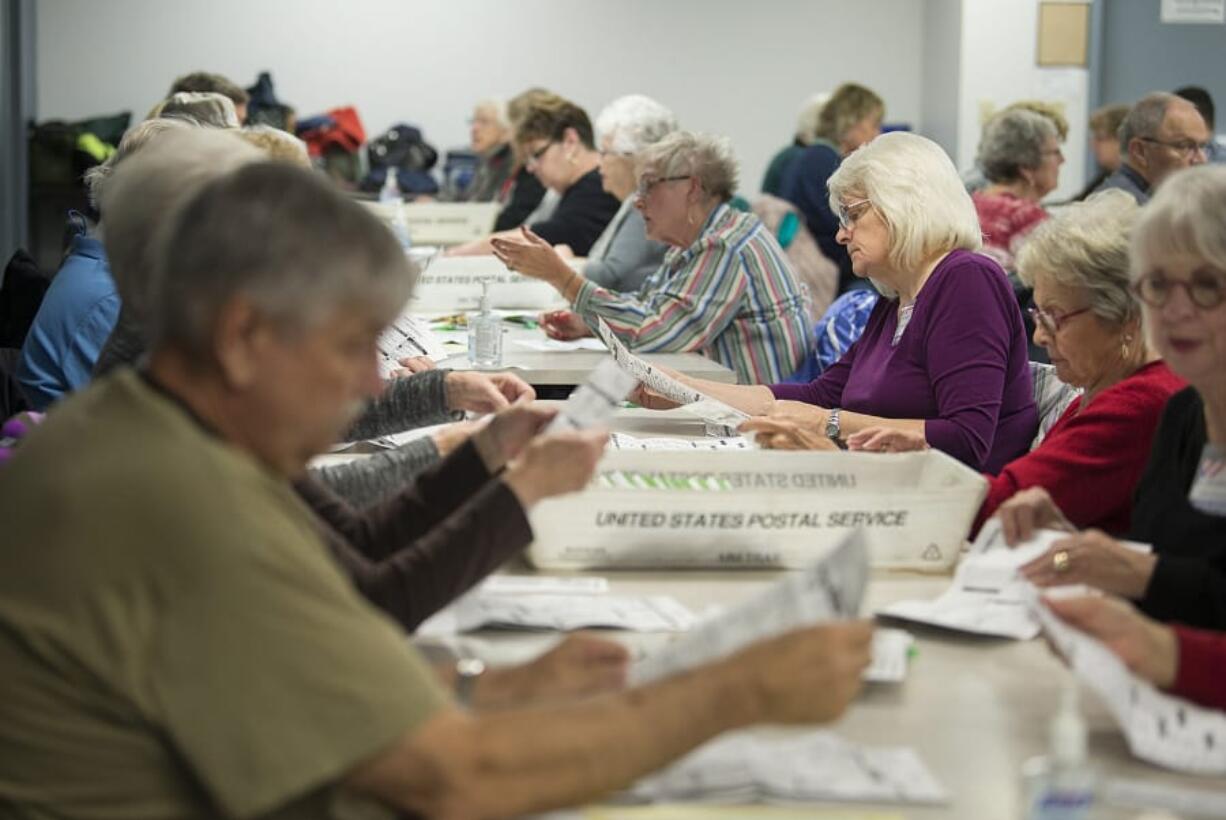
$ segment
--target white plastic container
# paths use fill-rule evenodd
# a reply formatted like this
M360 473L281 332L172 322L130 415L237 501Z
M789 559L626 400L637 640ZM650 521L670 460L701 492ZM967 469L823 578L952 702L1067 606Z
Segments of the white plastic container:
M541 502L529 514L535 537L527 555L535 566L551 569L718 568L803 567L834 545L850 530L864 527L872 566L944 572L955 562L988 487L982 476L939 451L893 454L749 450L725 452L606 451L593 484L579 493Z

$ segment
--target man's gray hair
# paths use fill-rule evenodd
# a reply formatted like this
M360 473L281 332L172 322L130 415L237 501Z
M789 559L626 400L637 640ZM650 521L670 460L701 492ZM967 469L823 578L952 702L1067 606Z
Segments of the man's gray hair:
M126 312L142 327L148 323L156 259L153 238L177 208L205 183L243 164L263 160L264 153L240 139L234 132L212 129L186 128L165 132L138 154L117 167L102 194L101 209L105 216L104 241L113 277Z
M982 245L982 236L976 209L949 156L933 140L908 132L890 132L882 135L863 145L848 156L828 181L829 202L833 212L838 213L841 199L867 199L882 217L888 228L888 258L896 270L914 272L940 255L956 249L979 250Z
M201 92L178 92L165 100L153 109L149 117L174 118L184 119L192 124L204 127L226 129L240 127L234 103L227 97L219 93Z
M1164 260L1179 255L1187 254L1220 271L1226 271L1226 192L1226 165L1206 164L1176 171L1163 181L1150 201L1144 208L1133 237L1131 261L1133 279L1162 266Z
M1136 101L1123 120L1118 131L1118 137L1121 149L1127 156L1128 146L1133 138L1151 139L1157 136L1170 105L1180 100L1176 95L1165 92L1153 92Z
M990 119L984 129L979 146L977 162L989 181L995 183L1009 183L1019 180L1023 169L1037 169L1042 162L1044 149L1048 141L1057 139L1057 129L1050 119L1032 111L1024 109L1006 109Z
M84 179L90 204L99 211L105 186L119 163L136 153L165 131L178 130L194 127L189 123L180 119L155 118L143 121L127 130L121 139L116 151L102 163L87 170L84 175Z
M151 348L173 347L196 356L209 356L219 315L232 300L243 298L287 334L306 330L342 310L353 310L379 323L391 322L408 298L415 272L393 234L368 210L340 193L323 177L285 162L259 162L242 166L205 184L177 213L159 242L150 337Z
M638 179L689 176L697 177L704 192L722 202L727 202L735 193L738 183L738 165L732 150L731 141L726 137L677 130L644 149L638 156L637 175Z
M618 98L605 107L597 117L595 124L598 140L609 139L611 150L623 154L636 154L679 128L677 120L672 111L654 99L643 95L633 94Z
M1039 275L1060 286L1084 292L1093 313L1109 323L1122 327L1140 316L1140 305L1130 289L1130 241L1140 210L1134 198L1121 190L1108 190L1058 210L1028 235L1018 254L1019 277L1031 288Z

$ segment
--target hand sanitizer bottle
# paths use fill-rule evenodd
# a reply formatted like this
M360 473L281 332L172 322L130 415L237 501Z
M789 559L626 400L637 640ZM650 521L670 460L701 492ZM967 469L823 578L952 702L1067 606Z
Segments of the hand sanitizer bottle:
M412 244L407 221L405 217L401 192L398 185L397 169L388 167L385 182L379 194L379 202L385 206L391 213L388 225L406 253L411 249Z
M468 358L478 368L499 368L502 364L502 329L500 317L493 313L490 307L489 281L483 281L479 313L468 315Z
M1086 820L1093 809L1095 777L1087 762L1087 729L1079 711L1076 684L1070 684L1063 692L1059 711L1051 722L1049 733L1049 756L1030 759L1023 766L1026 803L1025 817L1031 820Z

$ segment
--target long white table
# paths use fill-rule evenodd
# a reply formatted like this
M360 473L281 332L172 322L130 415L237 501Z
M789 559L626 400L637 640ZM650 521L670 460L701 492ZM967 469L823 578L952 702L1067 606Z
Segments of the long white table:
M905 683L869 685L846 715L834 728L847 739L868 745L908 746L914 748L952 797L947 805L930 807L856 804L843 809L876 809L890 816L981 819L1021 817L1023 796L1021 771L1024 760L1046 753L1048 724L1058 707L1063 689L1073 677L1041 640L1026 642L979 638L907 625L917 639L917 650ZM725 607L757 592L781 575L776 571L677 572L604 572L598 574L610 580L610 594L671 595L699 614L715 603ZM1119 729L1093 693L1082 688L1081 707L1089 727L1092 763L1102 777L1216 792L1226 807L1226 781L1169 773L1131 757ZM464 651L496 663L526 660L559 638L540 634L485 632L448 639ZM865 615L897 599L935 597L949 584L949 577L874 571L868 590ZM676 421L669 414L622 410L613 429L637 435L701 435L701 425ZM608 633L635 648L657 644L675 636ZM1094 818L1139 817L1138 811L1107 806L1100 795ZM533 573L526 563L518 560L504 570L513 573ZM821 811L840 805L822 803Z
M531 329L513 326L505 322L503 365L495 370L513 372L535 387L568 389L584 382L593 369L610 354L603 350L537 351L524 348L515 343L520 340L545 340L545 335L539 328ZM654 353L640 355L646 361L672 368L690 376L725 383L737 383L736 373L724 365L697 353ZM448 351L457 350L453 355L437 363L437 367L461 370L476 369L468 359L466 349L466 335L455 332L437 334L448 343Z

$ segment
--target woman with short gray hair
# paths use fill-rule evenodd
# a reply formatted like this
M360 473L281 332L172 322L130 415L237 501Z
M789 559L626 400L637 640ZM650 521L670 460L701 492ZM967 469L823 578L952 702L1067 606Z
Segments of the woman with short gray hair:
M1010 108L996 115L985 127L979 148L977 162L990 184L972 195L984 236L984 252L996 259L1006 271L1015 272L1017 252L1029 232L1048 216L1039 201L1057 187L1059 170L1064 160L1056 127L1049 118L1028 109Z
M589 251L583 270L585 277L599 285L618 292L635 292L663 260L666 245L647 239L642 216L634 206L635 174L635 158L641 151L678 129L676 118L670 110L653 99L640 95L629 95L613 101L598 116L595 124L600 152L600 172L603 189L621 201L621 207ZM569 249L558 248L564 257Z
M795 372L807 352L808 324L806 301L782 249L756 216L737 211L727 204L737 186L738 167L727 138L677 131L646 148L638 157L636 203L644 218L647 237L672 246L661 265L635 293L616 293L573 271L544 241L526 229L521 240L499 239L493 243L495 254L512 269L551 283L574 308L544 315L545 331L554 338L571 339L590 334L600 319L631 348L646 352L699 351L733 369L741 382L779 381Z
M477 164L471 179L463 189L457 189L449 184L439 195L439 201L472 202L491 202L497 200L508 182L515 168L511 138L511 127L509 123L505 101L493 98L479 101L474 107L470 122L470 143L472 150L477 156Z

